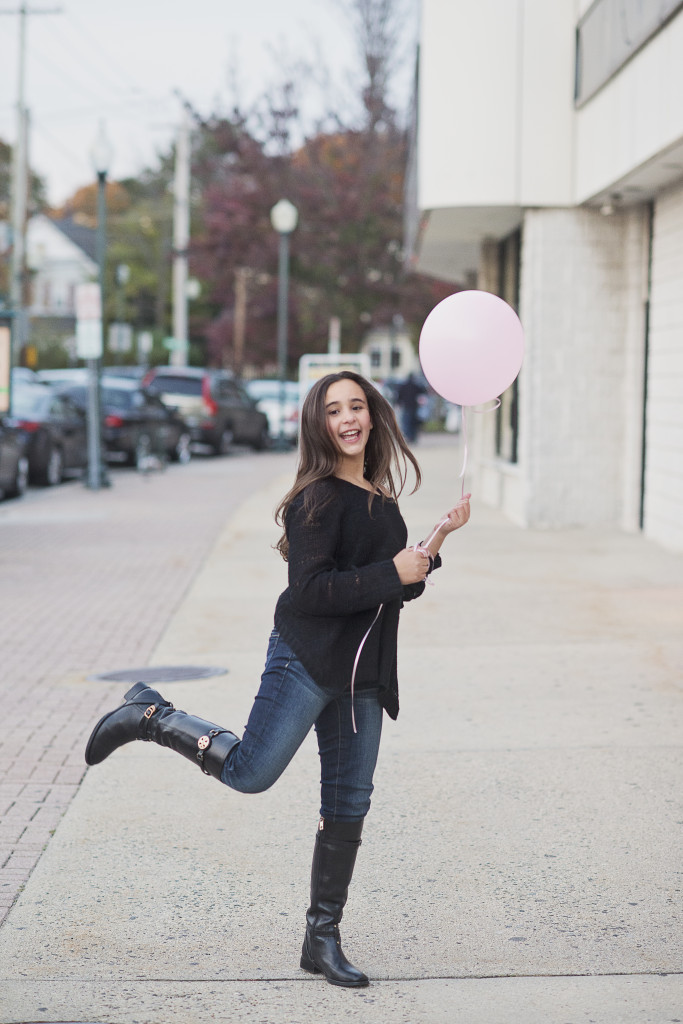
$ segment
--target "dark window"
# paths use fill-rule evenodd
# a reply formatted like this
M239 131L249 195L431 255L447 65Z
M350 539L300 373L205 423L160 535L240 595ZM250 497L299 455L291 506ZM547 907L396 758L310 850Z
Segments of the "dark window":
M161 394L168 393L193 396L199 396L202 392L202 379L168 375L159 375L152 380L148 386L149 391L156 394Z
M619 70L683 5L683 0L661 0L646 2L642 0L595 0L577 24L576 36L575 101L578 107L587 100Z
M501 458L515 464L518 459L518 383L517 378L501 397L501 404L497 411L496 430L496 454ZM517 311L519 302L519 290L521 247L521 232L517 230L501 242L499 248L499 295Z
M124 410L131 408L135 405L139 406L142 403L135 398L141 398L140 392L131 392L110 388L102 388L102 403L109 407Z

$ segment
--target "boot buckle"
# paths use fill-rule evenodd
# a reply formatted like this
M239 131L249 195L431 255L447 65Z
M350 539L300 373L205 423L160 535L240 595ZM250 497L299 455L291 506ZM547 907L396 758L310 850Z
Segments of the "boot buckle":
M144 718L149 720L156 711L157 709L156 705L152 704L145 710L144 714Z

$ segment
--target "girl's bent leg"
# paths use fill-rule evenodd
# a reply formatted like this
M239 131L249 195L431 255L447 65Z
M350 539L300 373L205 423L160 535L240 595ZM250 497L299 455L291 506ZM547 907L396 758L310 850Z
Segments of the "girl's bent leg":
M125 696L124 703L102 717L93 730L86 748L86 762L90 765L100 763L120 746L135 740L147 740L173 749L198 765L202 770L240 792L261 792L274 783L287 766L329 698L313 681L284 642L275 632L271 637L266 664L261 683L242 741L227 729L177 710L155 690L138 682Z
M255 699L242 740L226 759L220 780L231 788L244 793L257 793L267 789L280 777L331 697L317 686L282 638L274 631L270 639L265 667L259 691Z
M135 740L151 741L174 750L198 765L205 774L219 778L226 758L239 741L234 734L218 725L177 710L155 690L139 681L125 695L123 704L103 716L94 727L86 746L85 759L88 765L98 764L121 746Z

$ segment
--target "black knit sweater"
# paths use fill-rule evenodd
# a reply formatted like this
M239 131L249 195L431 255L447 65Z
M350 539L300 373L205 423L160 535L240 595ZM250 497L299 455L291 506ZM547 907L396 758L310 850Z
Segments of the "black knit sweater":
M350 686L356 653L381 604L385 607L364 645L356 675L356 688L377 684L380 689L380 700L392 719L398 715L397 638L399 615L403 602L419 596L424 590L424 583L402 586L392 558L407 545L407 529L395 501L377 496L368 509L368 491L347 481L332 477L312 485L323 506L310 523L304 508L304 492L290 505L285 522L289 547L289 585L279 598L275 612L275 626L317 684L326 691L336 695Z

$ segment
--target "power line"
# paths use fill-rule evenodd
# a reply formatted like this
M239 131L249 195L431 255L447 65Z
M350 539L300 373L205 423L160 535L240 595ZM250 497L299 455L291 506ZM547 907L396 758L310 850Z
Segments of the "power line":
M44 125L42 121L36 121L32 119L32 127L39 135L47 139L50 145L56 149L72 163L80 167L84 166L83 161L76 156L73 151L69 149Z
M84 79L79 80L73 75L62 67L58 65L53 61L33 43L32 46L32 52L36 53L41 59L43 65L65 84L69 85L81 94L86 90L91 94L93 91L93 86L90 82L86 83ZM98 84L105 85L105 89L107 84L98 79ZM99 93L105 99L105 93ZM75 66L80 69L79 65Z
M69 107L58 109L42 111L42 117L58 120L80 119L84 117L100 116L105 113L118 116L119 120L125 119L134 120L138 119L138 115L144 120L152 113L149 108L156 109L173 102L170 96L150 96L141 98L133 97L126 99L112 100L104 104L100 103L82 107Z
M50 32L50 45L58 44L68 54L74 56L74 64L78 69L87 73L96 81L102 85L120 93L124 80L115 67L113 74L110 65L110 61L98 61L97 56L94 52L94 44L88 41L86 46L74 37L73 30L75 26L68 12L66 17L61 23L60 28L56 33ZM125 83L127 90L141 91L133 84Z
M107 61L114 70L117 76L128 85L140 92L144 92L139 83L134 80L131 76L122 74L120 63L115 60L112 54L108 52L102 47L101 43L95 36L91 35L79 21L72 14L68 14L68 21L72 28L75 28L88 43L91 48L97 50Z
M47 14L55 14L62 13L63 9L59 8L42 9L36 8L28 8L25 3L18 8L0 8L0 15L24 15Z

